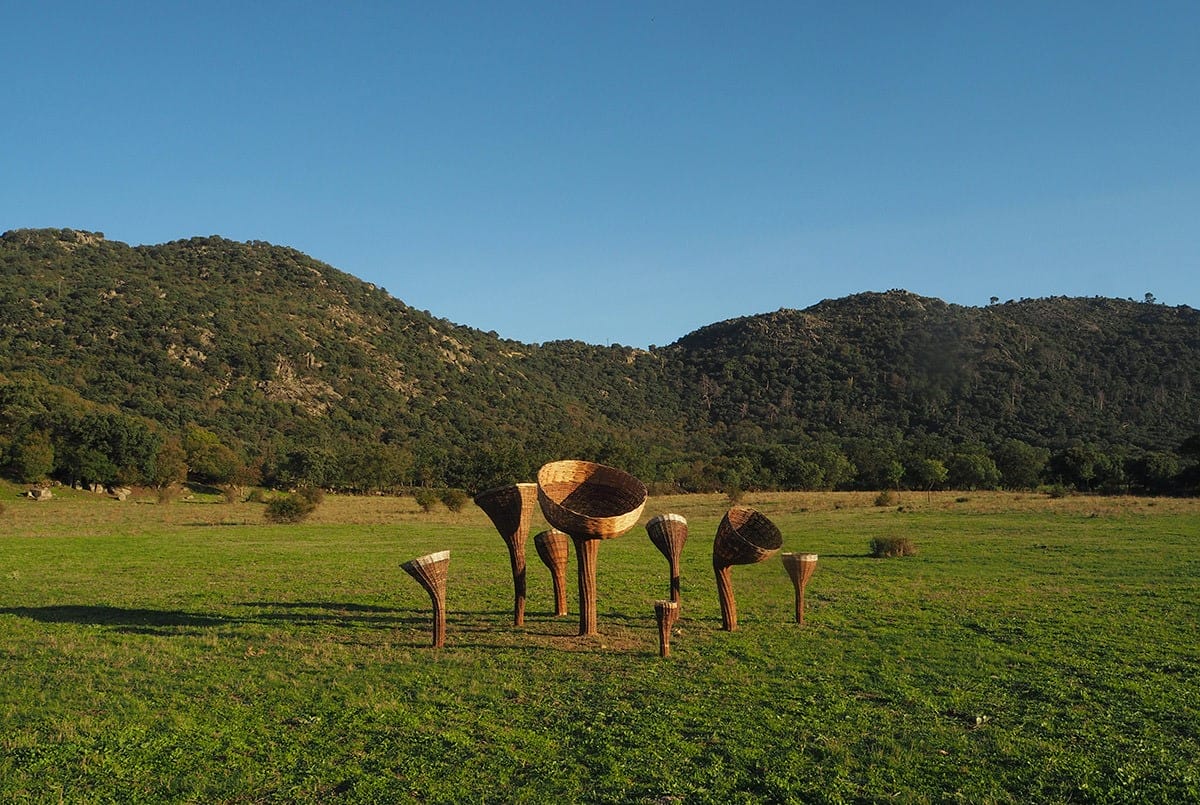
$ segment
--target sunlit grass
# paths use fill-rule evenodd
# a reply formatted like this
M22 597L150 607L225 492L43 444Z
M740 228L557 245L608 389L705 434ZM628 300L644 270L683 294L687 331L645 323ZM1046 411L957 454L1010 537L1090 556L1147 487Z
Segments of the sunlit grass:
M805 628L795 625L791 583L778 560L733 569L740 630L722 633L711 565L711 539L728 502L718 496L651 498L644 516L677 511L689 518L692 536L683 554L683 612L668 661L659 659L652 602L668 594L667 564L640 527L599 547L599 638L576 638L577 617L553 618L550 578L530 547L527 625L511 627L511 582L504 544L479 510L422 512L411 499L328 497L308 522L287 527L264 524L261 504L227 504L206 496L159 505L150 495L123 503L69 490L44 503L18 500L9 486L0 520L0 801L187 801L764 801L1186 801L1200 798L1200 710L1195 615L1200 609L1200 501L999 494L902 493L896 506L876 507L873 493L750 495L745 502L768 514L784 532L784 550L819 553ZM408 558L451 549L446 649L432 650L429 598L398 566ZM920 553L903 559L870 560L867 545L875 535L910 538Z

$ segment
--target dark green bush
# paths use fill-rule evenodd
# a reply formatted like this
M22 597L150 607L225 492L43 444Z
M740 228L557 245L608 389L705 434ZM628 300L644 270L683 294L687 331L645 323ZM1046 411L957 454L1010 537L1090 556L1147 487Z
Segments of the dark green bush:
M469 499L468 495L461 489L452 488L441 491L440 499L449 511L457 513L461 511Z
M426 488L419 488L413 491L413 497L417 504L423 511L430 512L439 500L439 496L434 490Z
M910 556L917 554L916 545L909 538L893 537L875 537L870 542L870 556L877 558L888 558Z
M879 492L874 501L874 505L880 507L886 507L898 504L899 497L895 491L885 489Z
M277 523L297 523L302 521L310 515L317 506L297 494L288 494L271 499L266 505L264 516L268 522Z

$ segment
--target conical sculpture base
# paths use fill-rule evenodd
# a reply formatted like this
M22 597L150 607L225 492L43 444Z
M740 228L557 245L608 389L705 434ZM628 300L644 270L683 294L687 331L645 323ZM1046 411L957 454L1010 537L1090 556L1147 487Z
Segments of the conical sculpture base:
M599 540L619 537L635 525L644 507L647 495L646 487L637 479L621 470L587 461L566 460L547 463L538 471L538 499L547 523L569 535L576 547L580 603L580 636L596 635L596 563Z
M801 553L783 552L780 557L793 583L795 589L796 623L803 625L805 608L804 599L806 586L816 567L819 555L812 553Z
M532 483L521 483L488 490L475 496L474 501L490 518L507 545L514 586L514 600L513 621L516 626L523 626L526 601L526 566L525 549L533 513L537 505L537 486Z
M668 560L670 576L670 601L680 604L680 558L683 547L688 537L688 528L686 519L680 514L668 513L653 518L646 523L646 529L651 541Z
M439 648L445 646L446 608L445 604L447 575L450 551L441 551L411 560L402 564L402 568L407 572L429 593L433 607L434 615L432 646Z
M659 635L660 657L670 657L670 645L671 631L679 615L679 604L673 601L661 600L655 603L655 611Z
M764 515L748 507L734 507L727 512L719 525L713 547L713 564L722 616L722 628L727 631L737 630L737 610L731 579L731 566L739 564L751 564L763 561L776 553L782 547L782 535L778 528Z
M555 617L568 615L565 584L569 550L569 539L566 534L556 529L551 529L538 533L534 538L535 548L540 559L551 572L555 603Z

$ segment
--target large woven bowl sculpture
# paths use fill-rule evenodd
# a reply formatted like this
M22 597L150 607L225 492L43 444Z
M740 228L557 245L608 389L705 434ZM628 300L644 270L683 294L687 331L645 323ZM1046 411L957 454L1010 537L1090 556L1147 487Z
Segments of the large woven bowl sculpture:
M550 571L552 579L555 601L555 617L568 615L566 596L565 577L569 551L569 541L566 534L556 529L552 528L535 535L534 542L538 556Z
M734 507L727 512L719 525L713 547L713 564L722 612L723 630L734 631L737 627L737 610L731 581L730 570L733 565L761 562L773 555L782 547L782 535L779 529L764 515L749 507Z
M410 575L429 593L434 611L433 635L432 646L439 648L443 647L445 640L446 614L445 597L450 553L448 550L429 554L403 563L402 568Z
M780 557L793 583L795 590L796 623L804 625L804 605L805 590L808 582L816 568L818 560L818 554L812 553L803 553L783 552Z
M523 626L526 598L526 569L525 552L532 516L537 504L537 486L533 483L520 483L491 489L476 495L474 501L489 517L507 545L514 586L514 625Z
M624 471L597 463L575 460L563 460L546 464L538 472L538 499L547 523L570 536L576 548L580 604L580 636L596 635L596 565L599 540L619 537L636 525L646 501L647 489L641 481Z
M670 600L676 604L680 603L680 555L688 537L688 527L686 519L680 514L668 513L651 518L645 526L651 541L668 560L670 576Z

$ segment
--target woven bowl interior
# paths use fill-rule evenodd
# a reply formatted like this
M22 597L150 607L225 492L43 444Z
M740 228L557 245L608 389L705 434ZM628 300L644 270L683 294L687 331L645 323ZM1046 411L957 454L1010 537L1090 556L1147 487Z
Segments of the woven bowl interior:
M577 533L581 530L598 535L615 530L624 531L633 525L645 504L647 493L645 486L638 479L618 469L586 461L566 460L547 464L538 472L538 489L543 501L543 513L551 525L569 533Z

